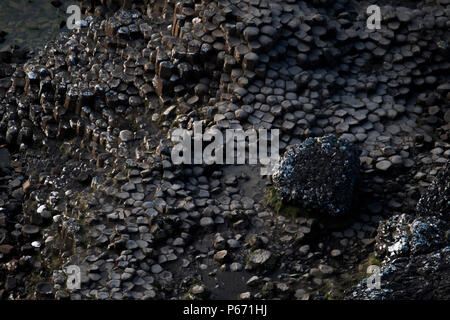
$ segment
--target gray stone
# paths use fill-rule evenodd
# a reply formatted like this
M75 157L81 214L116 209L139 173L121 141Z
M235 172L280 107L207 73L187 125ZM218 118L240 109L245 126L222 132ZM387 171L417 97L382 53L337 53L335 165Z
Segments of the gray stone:
M122 130L121 132L120 130L119 136L120 140L126 142L130 141L134 139L134 136L132 132L128 130Z
M259 269L265 271L269 271L273 269L275 267L277 258L276 257L271 251L264 249L257 249L248 256L248 258L247 263L245 268L248 270Z

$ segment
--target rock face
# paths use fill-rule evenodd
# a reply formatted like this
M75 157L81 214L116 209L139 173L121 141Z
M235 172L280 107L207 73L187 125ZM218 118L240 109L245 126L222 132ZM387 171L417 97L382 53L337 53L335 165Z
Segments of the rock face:
M450 249L448 237L448 223L433 217L415 217L403 214L391 218L381 223L378 232L376 247L377 255L383 258L380 273L380 289L367 287L367 279L363 280L353 291L352 298L357 299L446 299L450 288Z
M436 179L429 187L427 191L420 199L417 205L417 211L419 215L426 216L435 215L440 217L448 221L450 217L450 166L447 162L445 169L441 171Z
M378 231L376 249L379 256L383 256L388 260L402 256L416 255L428 253L434 249L439 248L446 244L446 239L444 231L444 222L435 217L415 217L405 214L392 217L381 224Z
M10 156L8 150L4 148L1 148L0 151L0 170L2 170L9 167L10 163Z
M445 212L441 186L429 193L424 214L383 221L415 210L418 196L450 158L450 64L448 60L449 8L420 1L410 8L382 5L383 19L381 30L366 29L366 3L352 0L293 1L289 0L182 0L120 0L98 1L84 0L82 27L61 34L24 63L26 55L15 49L0 58L0 298L53 297L57 299L163 299L200 298L229 299L307 299L342 298L341 291L355 276L360 277L359 265L373 254L377 230L381 231L376 244L382 265L382 290L355 297L410 298L449 297L447 277L446 220L433 212ZM261 199L268 181L261 177L256 166L179 165L172 162L170 137L176 128L191 129L194 121L202 121L203 128L232 129L279 129L281 155L291 145L291 166L284 166L277 179L280 193L319 213L339 215L348 209L358 170L358 154L350 142L361 146L360 206L352 208L352 225L330 232L315 218L277 216ZM83 270L80 290L71 291L65 286L66 266L76 264ZM402 248L404 232L408 247L390 254L387 248ZM43 277L29 283L29 270ZM221 281L233 271L235 281ZM319 138L331 134L347 139Z
M363 280L352 292L352 298L357 299L448 299L448 293L450 289L450 256L448 211L449 207L448 202L449 183L448 176L448 164L437 176L435 180L421 198L417 206L417 211L410 215L404 214L394 216L382 222L379 227L375 247L377 256L382 259L380 273L380 289L367 287L367 279Z
M359 151L358 147L344 139L339 139L332 135L319 138L308 138L301 144L288 149L282 158L280 166L273 176L274 185L278 196L282 201L295 203L312 212L319 212L335 216L344 214L351 209L354 187L359 175L360 169Z
M4 40L7 34L5 31L0 30L0 42L1 44Z

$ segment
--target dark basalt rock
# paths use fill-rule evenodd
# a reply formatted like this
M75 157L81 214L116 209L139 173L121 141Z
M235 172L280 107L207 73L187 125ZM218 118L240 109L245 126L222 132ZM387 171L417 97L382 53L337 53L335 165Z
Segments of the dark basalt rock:
M445 299L450 285L449 269L450 265L449 257L450 253L448 225L449 205L449 164L440 172L425 194L421 197L417 205L416 212L417 216L404 214L394 216L381 223L379 227L375 245L376 253L382 260L380 273L382 285L380 289L368 287L366 278L353 289L351 299Z
M5 148L1 148L0 151L0 170L2 170L8 168L10 165L10 156L9 151Z
M282 158L280 166L273 176L274 185L278 196L282 201L297 204L309 211L336 216L348 213L351 208L354 188L360 172L359 148L346 140L330 135L319 138L308 138L302 144L289 148Z
M403 214L392 217L381 224L378 230L376 249L379 256L385 257L387 261L402 256L415 255L427 253L436 250L446 244L446 238L444 234L444 222L436 217L416 217Z
M353 289L350 299L372 299L383 300L390 299L394 300L401 299L446 299L450 285L450 273L448 272L450 268L450 247L448 246L427 254L412 256L410 260L405 257L396 258L392 262L382 266L380 272L380 289L368 287L368 278L362 280L360 284Z
M358 299L445 299L450 283L449 271L450 265L450 246L448 246L448 224L434 216L428 217L415 217L411 215L402 214L394 216L380 224L376 241L376 251L378 256L383 259L381 263L380 276L381 285L379 289L368 286L368 279L364 279L352 291L351 298Z
M0 30L0 43L2 43L4 41L7 34L5 31Z
M423 194L419 201L417 205L417 211L419 215L424 216L429 216L434 215L438 216L443 219L448 221L450 217L450 165L447 163L446 167L440 172L435 180L428 188L427 192Z
M305 299L342 298L342 286L361 278L365 261L382 266L381 290L372 290L361 284L354 298L447 298L450 290L448 223L442 216L448 212L448 173L424 194L417 217L414 210L421 191L450 158L449 114L448 8L420 1L417 9L383 5L383 29L372 32L365 28L367 16L365 8L347 0L215 1L85 0L81 28L64 33L30 56L16 48L0 55L0 265L0 297L27 298L32 288L36 297L66 299L64 264L81 262L87 273L81 289L70 293L70 299L178 299L188 297L227 299ZM289 215L307 208L312 214L335 215L335 219L278 216L261 202L265 185L256 168L178 165L171 163L170 131L176 127L190 129L197 119L207 128L229 129L281 129L280 150L296 144L287 154L275 182L281 199L298 204L274 207ZM359 154L354 142L362 147L361 168L366 173L359 192L367 200L367 208L355 210L351 227L331 226L349 221L342 214L349 211L359 169ZM218 281L227 271L242 272L245 266L248 281ZM207 275L212 279L203 285L196 276L209 268L212 256L220 266ZM31 270L46 277L32 283L24 275ZM178 260L181 268L173 269L166 263ZM335 134L347 140L331 137L304 139ZM373 258L374 242L379 261Z

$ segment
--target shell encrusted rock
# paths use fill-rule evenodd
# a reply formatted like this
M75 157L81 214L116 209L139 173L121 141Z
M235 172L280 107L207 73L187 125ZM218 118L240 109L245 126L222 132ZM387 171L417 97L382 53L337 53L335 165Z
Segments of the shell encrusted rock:
M335 136L330 135L318 138L308 138L302 143L289 148L285 153L281 160L280 166L273 176L273 181L277 195L284 202L289 202L296 204L309 211L320 214L328 214L334 216L341 215L349 212L351 208L355 186L360 172L359 148L345 139L339 139Z

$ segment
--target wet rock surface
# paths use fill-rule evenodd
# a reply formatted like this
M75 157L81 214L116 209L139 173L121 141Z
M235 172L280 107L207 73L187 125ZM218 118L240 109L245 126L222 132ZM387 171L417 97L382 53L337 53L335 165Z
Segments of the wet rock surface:
M367 285L368 280L364 279L352 292L352 297L358 299L446 299L450 284L450 239L448 217L448 210L444 214L439 210L448 206L448 202L442 202L440 197L436 197L436 192L445 192L449 180L442 180L449 174L448 165L438 176L421 198L418 205L417 214L409 215L404 214L394 216L380 224L375 247L377 255L381 258L380 280L383 285L378 288L374 288ZM429 202L434 198L437 202Z
M69 5L77 4L77 1L59 0L38 0L34 1L20 0L14 1L2 1L0 4L0 52L4 51L8 51L10 47L19 47L31 51L36 50L50 40L54 39L62 29L66 29L66 10Z
M428 188L426 192L421 196L417 205L417 211L419 215L424 217L435 216L439 217L441 219L448 221L450 220L450 166L447 164L445 168L439 172L436 178L431 184Z
M225 299L428 298L448 298L448 189L449 131L449 5L441 0L441 4L419 2L403 6L379 5L384 13L381 30L366 29L366 3L354 1L158 1L131 3L85 1L83 7L84 19L76 31L63 33L25 63L11 53L0 60L0 298L74 299ZM280 154L293 146L332 134L361 149L358 196L349 213L332 225L313 217L285 215L269 206L263 194L273 186L271 178L261 176L257 166L177 165L171 161L171 131L176 128L192 129L194 121L203 121L203 128L230 129L280 129ZM366 265L381 264L382 275L381 290L366 289ZM352 185L357 165L353 151L338 153L351 164L338 194ZM67 267L73 265L81 267L81 289L71 290L67 287ZM345 211L350 198L342 202L327 203ZM318 194L321 206L334 197ZM329 172L336 175L344 169L338 166ZM326 183L322 190L336 190Z

